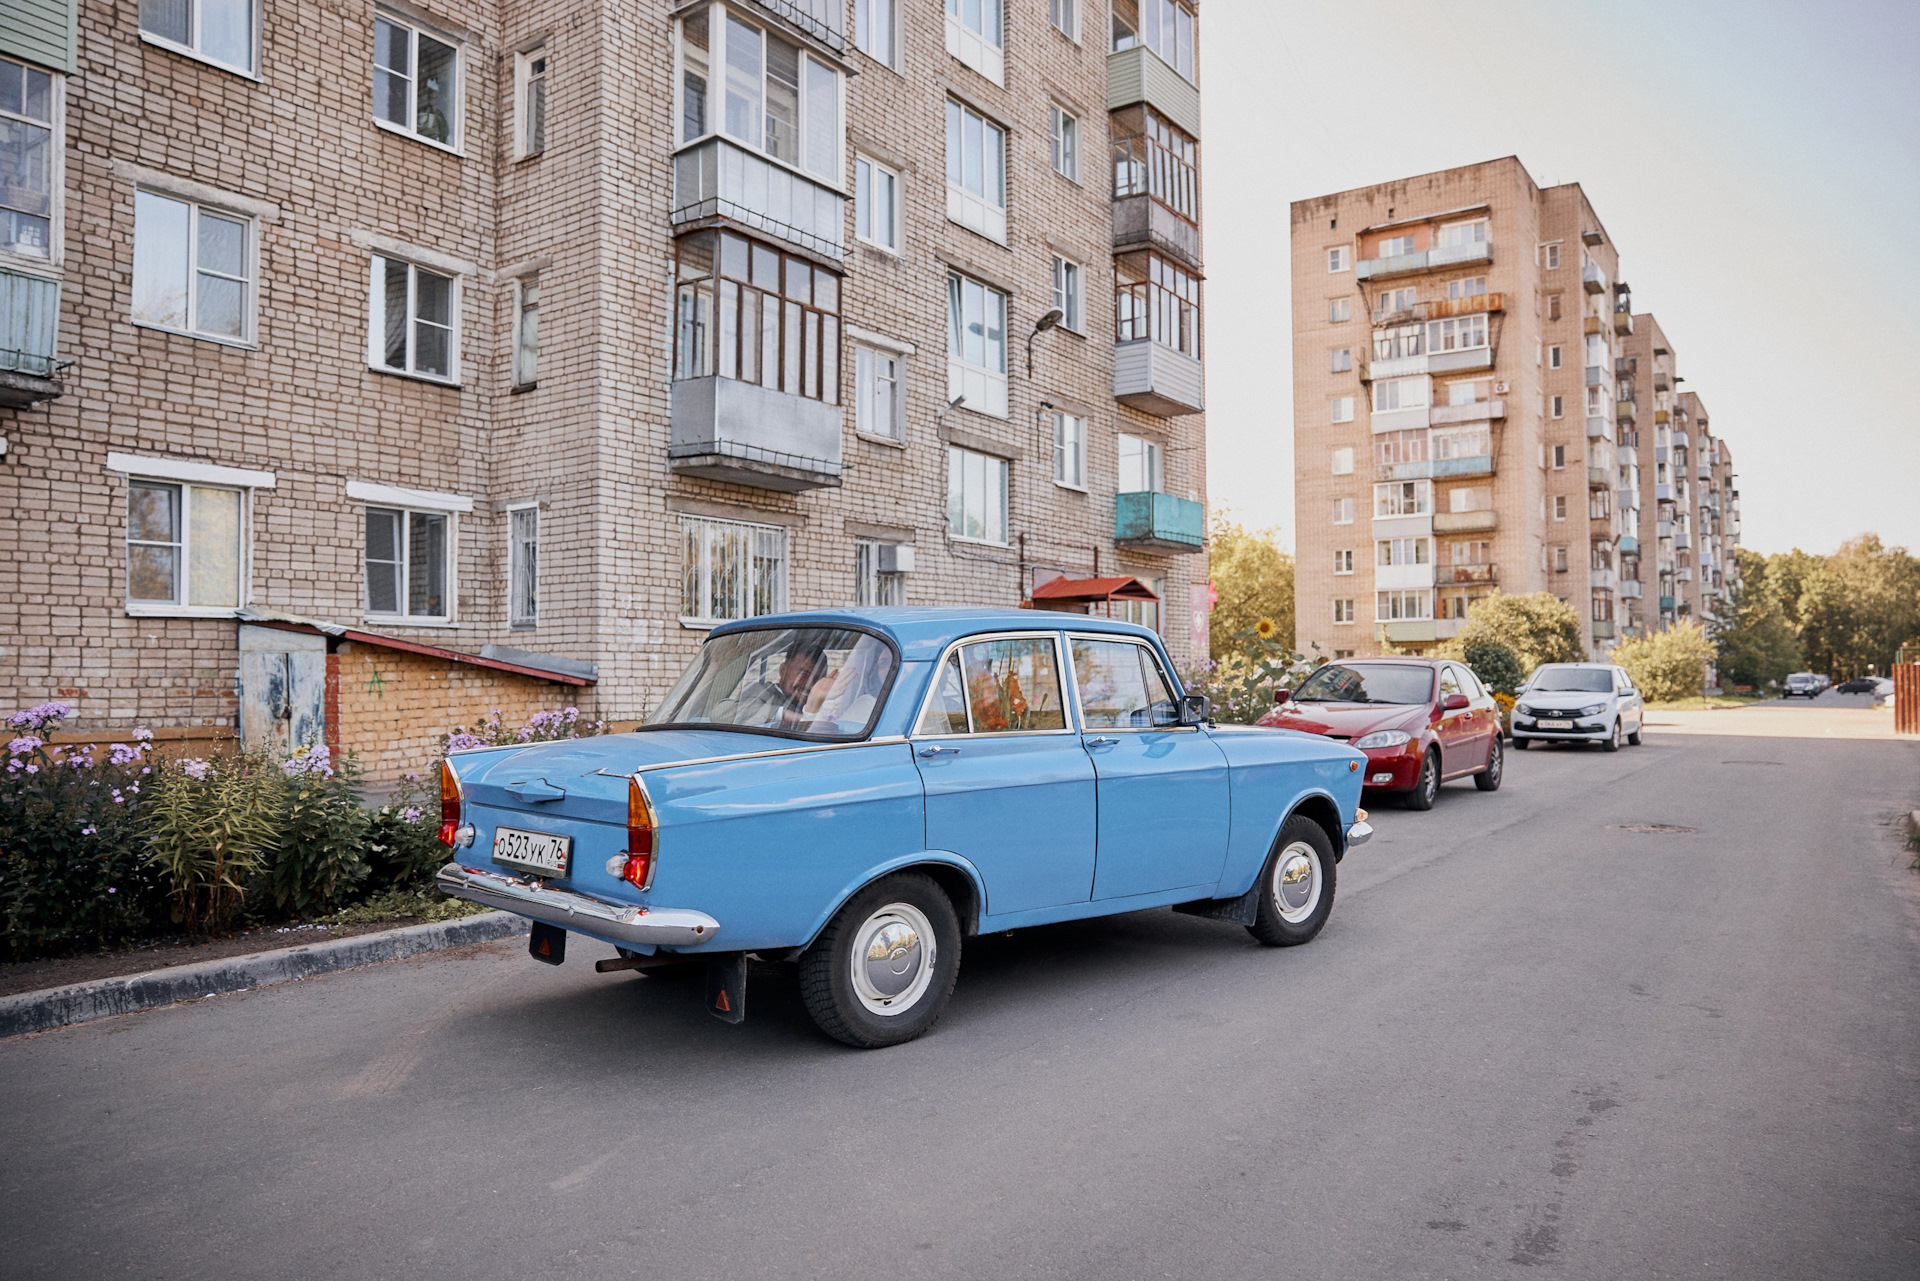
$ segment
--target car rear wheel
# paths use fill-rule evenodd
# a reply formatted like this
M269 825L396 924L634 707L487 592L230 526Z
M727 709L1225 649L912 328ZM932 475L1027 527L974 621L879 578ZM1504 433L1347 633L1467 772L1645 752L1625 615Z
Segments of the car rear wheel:
M1436 749L1429 748L1423 760L1420 773L1413 789L1405 794L1403 802L1406 808L1418 811L1429 811L1434 805L1441 782L1439 757Z
M1260 876L1255 923L1245 928L1257 941L1268 946L1293 946L1306 943L1320 932L1332 910L1337 876L1331 841L1325 829L1308 817L1296 815L1288 819Z
M940 1016L955 984L962 950L958 917L945 893L926 875L910 872L889 876L861 890L844 905L799 962L800 989L810 1016L825 1034L856 1048L879 1048L905 1042L924 1034Z
M1617 717L1612 726L1609 735L1602 745L1604 751L1611 753L1619 752L1622 741L1622 727L1621 722Z
M1496 791L1500 787L1503 775L1503 746L1497 735L1492 742L1489 763L1484 770L1474 776L1475 785L1480 791L1487 792Z

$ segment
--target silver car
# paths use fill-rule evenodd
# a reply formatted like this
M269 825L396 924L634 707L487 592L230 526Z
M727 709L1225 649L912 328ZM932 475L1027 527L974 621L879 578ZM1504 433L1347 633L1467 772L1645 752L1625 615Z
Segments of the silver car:
M1542 664L1520 689L1512 718L1513 746L1524 751L1532 741L1597 743L1609 752L1618 751L1623 741L1639 746L1644 728L1644 699L1625 669L1616 665L1584 663Z

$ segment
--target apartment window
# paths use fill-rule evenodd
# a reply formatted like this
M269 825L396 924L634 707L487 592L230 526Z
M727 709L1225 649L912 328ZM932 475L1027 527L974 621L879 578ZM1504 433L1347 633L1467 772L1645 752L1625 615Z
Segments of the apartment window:
M1112 52L1119 52L1140 45L1146 47L1188 81L1195 79L1194 55L1195 47L1194 14L1191 8L1174 0L1112 0Z
M1492 392L1492 381L1483 378L1450 381L1446 386L1448 406L1461 406L1486 403L1490 400Z
M1198 220L1197 142L1192 136L1169 123L1143 104L1113 112L1110 123L1115 199L1145 194L1190 223Z
M1354 421L1355 413L1355 398L1350 396L1331 398L1329 402L1330 410L1330 422L1337 424L1348 423Z
M1561 258L1562 242L1544 242L1540 247L1540 262L1544 269L1551 270L1557 270L1561 264Z
M1415 237L1409 234L1390 237L1381 237L1376 252L1379 257L1388 258L1415 253Z
M455 381L457 292L454 278L399 259L377 256L373 257L370 363L380 370L448 381Z
M1346 575L1354 573L1354 552L1350 549L1341 549L1334 552L1334 574L1339 575Z
M401 132L451 149L460 145L459 49L456 45L383 13L375 17L374 110L376 120Z
M1422 428L1382 433L1375 436L1373 443L1373 458L1376 466L1383 467L1428 462L1428 432Z
M1547 348L1548 358L1547 363L1549 368L1558 370L1563 367L1563 349L1561 345L1555 344Z
M1458 487L1451 490L1448 495L1450 512L1459 513L1488 510L1491 508L1491 489L1486 487Z
M1566 446L1562 444L1557 444L1552 447L1552 461L1551 465L1554 470L1564 469L1566 462Z
M515 300L513 382L516 387L530 388L537 383L539 335L538 326L539 302L539 283L537 274L519 278L515 286Z
M855 197L856 234L860 239L892 252L899 253L901 236L901 210L899 198L899 177L895 171L864 156L857 156L855 167L856 190Z
M243 490L136 478L129 480L126 531L129 609L139 612L200 612L229 613L241 606L245 552L245 495Z
M1349 475L1353 473L1354 467L1354 449L1350 447L1342 447L1332 451L1331 460L1331 475Z
M1149 601L1115 601L1110 603L1112 618L1147 628L1158 633L1161 627L1161 602L1165 596L1165 577L1150 577L1140 576L1140 580L1154 595L1156 599Z
M1071 39L1078 40L1078 0L1049 0L1049 21L1058 30Z
M1436 245L1442 248L1458 248L1486 243L1488 239L1488 223L1484 218L1442 225L1437 232Z
M854 6L856 46L871 57L887 66L898 68L898 0L855 0Z
M964 63L997 84L1002 82L1004 74L1003 0L947 0L947 49Z
M1400 591L1382 591L1377 593L1376 621L1386 621L1428 620L1432 618L1432 592L1425 590L1404 590Z
M1084 332L1084 271L1081 265L1055 255L1052 261L1052 305L1062 311L1064 327L1075 332Z
M896 441L904 438L904 357L897 353L864 346L854 348L856 382L855 395L855 428L858 433Z
M859 539L855 544L855 605L861 607L886 606L900 606L905 604L906 573L882 568L887 552L895 550L894 545Z
M1448 299L1460 299L1484 296L1487 292L1487 279L1484 275L1449 281L1446 286L1446 295Z
M1553 520L1558 521L1563 521L1567 519L1568 505L1567 497L1563 495L1556 495L1553 499Z
M1057 411L1053 414L1054 426L1054 479L1057 484L1077 489L1085 489L1087 485L1087 422L1084 416Z
M147 39L226 68L250 75L255 72L255 0L140 0L139 22L142 35Z
M1589 516L1591 520L1606 520L1612 516L1612 508L1611 489L1589 490Z
M539 514L537 506L509 508L509 623L516 627L531 627L537 623L538 603L538 548Z
M1382 291L1378 297L1378 311L1384 315L1411 310L1417 302L1417 289L1413 287L1405 287Z
M1425 327L1418 323L1375 329L1372 340L1373 360L1382 362L1422 355L1425 349Z
M252 340L254 251L251 221L186 201L140 190L135 197L135 242L132 319L134 323L214 339L243 342Z
M1377 540L1377 564L1384 567L1412 565L1426 565L1431 563L1431 546L1430 539L1419 537Z
M1449 563L1453 565L1482 565L1488 563L1491 543L1487 540L1477 540L1455 541L1449 546Z
M1569 567L1568 550L1565 546L1558 546L1553 549L1553 571L1557 573L1566 573Z
M1200 355L1199 310L1199 279L1155 252L1126 254L1116 258L1116 336L1118 343L1147 339L1197 359Z
M681 140L687 143L717 131L745 146L836 186L841 180L840 73L774 32L763 30L724 8L691 12L680 24L680 102ZM709 78L721 74L723 95L717 118L709 106ZM708 12L726 15L709 29ZM720 48L709 48L709 37L717 37Z
M1432 459L1442 461L1469 458L1489 458L1492 452L1490 427L1482 424L1433 429L1431 447Z
M1337 625L1353 624L1355 620L1355 598L1334 598L1333 603L1333 622Z
M1056 105L1049 108L1050 124L1050 157L1052 168L1064 176L1077 182L1080 178L1080 123L1076 117Z
M366 612L373 615L432 622L447 621L452 616L451 584L452 514L444 512L369 507L365 511Z
M1004 459L950 445L948 489L949 533L953 538L1005 545L1008 541L1008 462Z
M679 282L676 290L675 379L686 380L716 375L831 404L839 403L839 276L800 258L731 232L705 231L676 240Z
M1550 400L1552 418L1559 419L1564 418L1564 395L1554 395Z
M1382 483L1374 485L1374 518L1429 514L1432 509L1431 481L1426 480Z
M1118 492L1162 492L1164 481L1162 447L1155 441L1121 432L1118 436Z
M1558 321L1562 317L1562 295L1558 293L1553 293L1545 296L1546 312L1546 319Z
M992 239L1004 242L1006 237L1005 130L969 108L951 99L947 100L947 174L949 219Z
M1327 249L1327 268L1329 273L1339 273L1350 269L1349 250L1344 246Z
M1588 416L1604 416L1607 412L1605 388L1597 384L1586 386L1586 411Z
M687 624L702 625L781 612L786 608L787 586L788 535L785 527L713 518L682 516L683 549L681 620Z
M967 407L981 413L1004 418L1007 413L1007 359L1006 342L1007 294L967 277L950 273L948 284L949 324L949 399L963 395Z
M1329 323L1338 323L1345 322L1351 319L1351 299L1346 297L1329 299L1328 312Z
M1350 524L1354 522L1354 500L1350 496L1332 500L1332 518L1331 523L1338 525Z
M1428 322L1426 338L1429 353L1486 348L1488 344L1488 316L1484 313L1474 313L1469 315Z
M0 249L43 260L53 257L53 220L59 143L54 134L55 80L48 72L0 57Z
M1330 353L1329 362L1330 372L1337 373L1351 371L1353 366L1352 357L1352 351L1350 347L1333 349Z
M544 150L546 117L548 56L543 49L516 55L515 63L516 95L516 118L515 151L516 158L538 154Z
M1372 407L1375 412L1386 412L1427 407L1430 402L1430 381L1425 375L1393 379L1383 379L1373 384L1373 402Z
M1591 617L1594 622L1605 622L1612 621L1614 616L1614 602L1611 593L1597 592L1591 596Z

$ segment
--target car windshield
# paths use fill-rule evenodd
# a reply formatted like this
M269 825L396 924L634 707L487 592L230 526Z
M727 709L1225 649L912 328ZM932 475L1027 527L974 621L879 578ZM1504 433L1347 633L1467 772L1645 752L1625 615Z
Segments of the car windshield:
M1312 673L1292 696L1297 702L1337 702L1399 704L1425 703L1431 694L1433 675L1429 668L1397 664L1370 665L1327 663Z
M1527 687L1532 692L1611 692L1613 688L1612 672L1602 669L1550 668L1539 670Z
M682 677L648 719L647 726L705 726L735 728L831 739L855 739L865 735L875 720L895 672L896 656L891 647L870 633L849 628L819 627L779 627L731 632L710 638Z

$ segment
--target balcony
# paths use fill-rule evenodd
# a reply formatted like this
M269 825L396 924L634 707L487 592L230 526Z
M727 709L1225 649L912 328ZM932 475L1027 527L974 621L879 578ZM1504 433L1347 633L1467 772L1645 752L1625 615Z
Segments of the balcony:
M1201 107L1199 89L1143 45L1111 54L1107 58L1107 107L1110 112L1144 102L1161 116L1196 138L1201 135Z
M1643 585L1637 578L1622 578L1618 584L1616 590L1617 594L1621 599L1636 600L1643 598Z
M1428 369L1433 373L1443 373L1491 368L1494 362L1492 348L1488 346L1446 351L1430 351L1427 355Z
M1655 497L1657 502L1669 502L1674 501L1674 488L1671 483L1657 482L1655 486Z
M1140 491L1121 493L1116 496L1114 538L1117 545L1134 550L1182 554L1202 551L1204 541L1204 507L1198 502L1160 492Z
M1433 474L1432 464L1425 460L1404 462L1376 464L1374 472L1375 480L1379 482L1399 481L1431 478Z
M1685 430L1675 430L1672 435L1672 440L1675 447L1679 449L1685 449L1690 448L1690 436Z
M1493 457L1489 454L1472 454L1435 460L1431 464L1431 475L1435 478L1458 478L1493 475L1495 470Z
M1676 527L1673 538L1675 550L1679 551L1688 550L1693 546L1690 529Z
M1595 590L1613 591L1617 583L1615 571L1611 566L1596 566L1590 568L1590 587Z
M1639 555L1639 545L1636 535L1623 535L1618 541L1618 550L1622 556L1633 555Z
M1679 582L1692 582L1694 578L1694 572L1692 567L1682 566L1675 569L1675 579Z
M1584 375L1584 385L1588 387L1605 386L1608 382L1608 375L1604 366L1596 365L1585 366Z
M1588 465L1586 469L1588 489L1601 490L1612 488L1612 468L1605 466Z
M1589 415L1586 420L1586 436L1591 439L1612 439L1614 431L1614 427L1604 416L1596 415Z
M1504 311L1504 293L1493 292L1454 298L1436 299L1415 303L1412 307L1389 311L1377 309L1370 314L1374 326L1392 326L1479 313L1499 313Z
M1427 354L1423 351L1415 354L1376 359L1366 364L1363 371L1363 380L1370 383L1390 378L1426 374L1430 372Z
M1603 333L1605 327L1602 318L1596 315L1590 315L1584 318L1583 332L1588 335L1595 335Z
M673 471L706 479L788 493L840 485L842 467L842 417L840 407L729 378L707 377L676 381L672 385L669 465Z
M1465 245L1445 246L1390 257L1360 260L1356 266L1356 280L1376 280L1450 267L1491 262L1491 246L1489 240Z
M1637 417L1637 403L1630 399L1624 399L1616 402L1616 420L1622 423L1630 423L1635 421Z
M1138 339L1115 344L1114 396L1119 402L1157 416L1168 417L1200 412L1204 407L1203 366L1201 361L1167 345L1148 339Z
M1624 336L1631 335L1634 331L1634 321L1633 314L1629 311L1614 311L1613 316L1613 329L1616 334Z
M1582 285L1587 294L1600 294L1606 292L1608 286L1608 282L1604 272L1595 264L1590 263L1585 266L1582 275Z
M1430 590L1435 584L1434 566L1429 563L1376 565L1374 571L1374 585L1377 590L1394 591Z
M1498 582L1496 565L1492 563L1458 563L1438 566L1437 581L1440 585L1458 584L1494 584Z
M1114 227L1113 246L1115 253L1157 248L1196 271L1201 265L1198 226L1149 191L1149 174L1163 174L1184 193L1197 189L1192 168L1152 140L1136 136L1113 141L1113 160L1116 186L1112 206Z
M1432 642L1438 638L1435 619L1386 621L1377 624L1380 638L1395 644L1420 643Z
M1479 511L1436 513L1431 520L1434 534L1449 533L1466 533L1493 530L1496 526L1496 514L1492 509Z
M1671 415L1670 411L1663 409L1656 409L1654 413L1654 422L1658 425L1665 425L1670 423L1671 419Z
M724 219L836 260L844 258L844 194L724 138L711 138L674 156L674 197L671 221L676 229L702 225L712 219Z
M1676 597L1669 595L1664 595L1659 597L1659 608L1662 613L1670 613L1674 611L1676 607Z
M55 358L60 296L59 281L0 270L0 408L22 409L63 396L66 388L58 376L68 363Z
M1616 635L1616 623L1612 620L1596 620L1592 622L1593 637L1597 640L1607 640L1614 639Z
M1670 520L1656 520L1656 538L1660 540L1670 539L1673 535L1673 526Z

